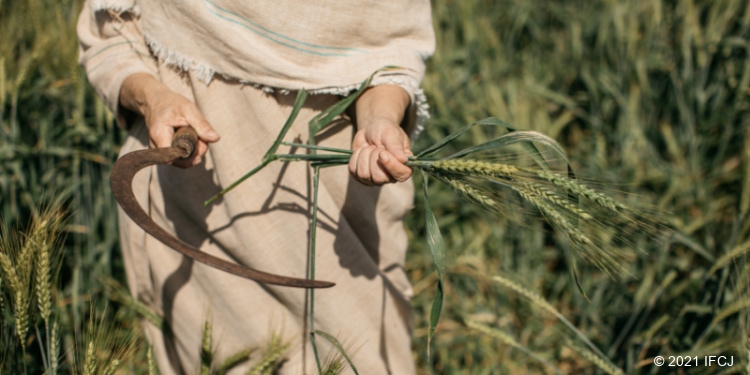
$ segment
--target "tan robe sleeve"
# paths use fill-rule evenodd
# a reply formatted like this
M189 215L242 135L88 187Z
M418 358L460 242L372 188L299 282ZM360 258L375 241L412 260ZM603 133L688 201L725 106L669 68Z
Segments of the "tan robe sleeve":
M148 73L157 76L156 60L150 53L141 30L139 13L137 8L108 7L98 3L94 5L92 0L87 0L83 7L77 26L77 33L79 40L79 63L85 70L89 81L99 96L116 116L118 125L123 128L127 128L128 118L131 114L125 109L119 106L119 94L122 83L128 76L137 73Z

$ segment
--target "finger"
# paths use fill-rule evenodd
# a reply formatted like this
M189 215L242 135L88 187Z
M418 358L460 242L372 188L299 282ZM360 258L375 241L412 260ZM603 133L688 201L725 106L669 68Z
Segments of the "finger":
M208 144L200 140L199 140L193 153L189 158L176 160L171 163L170 164L176 167L183 168L183 169L192 167L201 163L205 154L208 150Z
M199 138L205 142L210 143L218 141L220 138L219 134L215 131L208 121L204 118L199 109L195 105L191 105L186 108L184 115L186 120L197 132Z
M192 167L201 163L202 162L202 158L197 156L195 156L188 159L183 159L177 160L171 163L172 166L178 167L184 169L186 169Z
M350 159L348 166L349 171L351 175L356 176L357 172L358 159L362 149L360 148L356 148L358 149L355 149Z
M196 148L193 154L190 158L186 159L187 160L192 160L194 165L200 162L200 159L207 153L208 149L208 145L207 143L202 141L203 140L199 140L197 144ZM195 160L199 160L196 163Z
M407 147L405 147L404 138L400 131L392 131L385 135L383 141L383 145L385 149L389 152L399 161L403 164L408 160L406 151Z
M371 156L370 161L369 167L371 178L372 183L376 185L382 185L386 183L391 182L391 176L386 171L384 165L380 161L379 153L386 151L376 149Z
M150 127L149 131L151 140L155 146L160 148L165 147L170 147L172 142L173 136L175 132L174 128L171 126L159 123L158 123Z
M355 177L361 182L367 185L372 184L371 178L370 167L369 169L372 146L368 146L360 149L356 165Z
M413 172L412 168L403 164L399 161L394 158L392 154L387 151L381 151L378 156L379 161L385 170L388 175L394 180L399 182L403 182L407 180L411 176Z
M368 145L367 138L367 137L364 131L358 131L355 135L353 139L351 148L354 150L364 147Z

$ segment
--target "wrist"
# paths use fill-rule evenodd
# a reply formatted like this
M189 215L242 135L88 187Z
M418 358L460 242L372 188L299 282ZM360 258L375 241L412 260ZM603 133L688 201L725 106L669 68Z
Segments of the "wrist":
M409 94L401 87L394 85L381 85L368 88L359 98L356 103L356 111L357 125L360 130L376 126L392 125L400 128L400 126L410 101Z
M370 129L379 129L384 130L388 128L392 128L401 129L400 118L378 115L380 116L374 117L370 117L362 119L358 119L357 127L358 131L362 131L366 132Z
M171 92L167 86L150 74L142 73L136 73L126 78L123 82L120 92L120 96L119 103L125 108L135 112L147 118L152 103L154 103L167 94Z

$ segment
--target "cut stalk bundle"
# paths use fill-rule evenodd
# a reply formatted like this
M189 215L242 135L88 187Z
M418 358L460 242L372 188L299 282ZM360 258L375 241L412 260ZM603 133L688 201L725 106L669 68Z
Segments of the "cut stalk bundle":
M589 188L578 181L562 149L556 141L538 132L518 130L498 119L489 118L465 126L417 154L409 158L407 165L420 170L423 178L427 239L438 274L438 282L429 320L428 344L432 338L442 310L445 261L445 246L435 217L430 208L427 190L428 175L444 182L462 197L492 212L514 219L541 218L545 219L575 252L613 277L627 275L626 265L636 256L638 245L631 240L636 232L647 231L654 234L659 225L642 211L634 210L606 195ZM306 98L305 90L300 91L292 111L276 140L265 154L260 165L205 203L211 203L260 170L273 161L306 161L314 168L315 180L321 168L348 164L353 151L314 145L312 139L347 108L369 85L376 71L351 95L311 120L309 126L310 144L290 143L283 141ZM446 157L435 157L436 154L475 126L500 128L505 134L489 141L462 150ZM531 165L505 163L497 160L497 150L520 146ZM317 186L313 186L313 224L310 231L312 265L315 257L315 213ZM309 150L307 154L290 154L276 153L281 145ZM574 257L569 257L571 274L580 288ZM555 172L551 162L557 162L562 172ZM310 291L310 309L313 310L314 294ZM312 338L313 349L317 352L315 342ZM318 371L322 370L318 360ZM314 268L309 273L314 276Z
M460 158L431 161L413 161L408 164L419 168L448 185L461 196L491 211L523 222L515 213L517 201L508 195L514 194L535 208L572 246L580 255L612 276L621 276L627 273L625 266L634 255L630 250L637 248L635 244L627 243L625 247L608 246L613 233L635 229L647 230L647 219L641 214L603 194L588 188L573 177L542 170L514 166L493 161ZM627 235L615 234L620 242L629 242Z

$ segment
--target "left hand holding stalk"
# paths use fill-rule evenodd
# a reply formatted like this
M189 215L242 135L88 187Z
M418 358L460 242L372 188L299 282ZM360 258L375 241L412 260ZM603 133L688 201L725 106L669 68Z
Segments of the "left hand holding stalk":
M391 182L404 182L412 175L412 168L405 165L411 153L409 138L400 125L410 101L408 94L404 89L394 85L382 85L370 88L357 99L356 106L357 131L352 144L352 156L349 163L349 170L353 177L360 182L367 185L381 185Z

